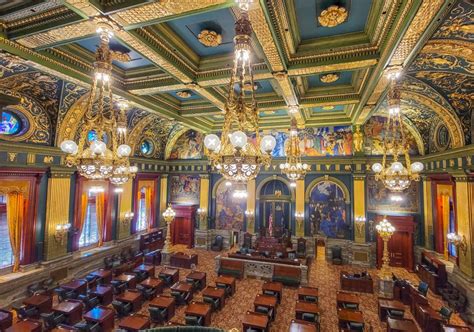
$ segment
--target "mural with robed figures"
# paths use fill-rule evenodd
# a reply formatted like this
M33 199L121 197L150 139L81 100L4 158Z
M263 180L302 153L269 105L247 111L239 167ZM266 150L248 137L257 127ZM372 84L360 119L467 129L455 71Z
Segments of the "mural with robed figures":
M350 126L336 126L332 127L307 128L299 132L300 140L300 148L303 156L348 156L352 155L353 134Z
M169 159L173 160L180 159L201 159L203 155L203 134L193 130L189 130L182 134L178 139L174 145L171 151Z
M233 197L233 191L232 186L226 186L226 182L221 182L218 186L216 192L216 229L228 229L243 230L244 215L246 208L246 200L239 199Z
M315 185L311 192L309 204L310 213L311 233L314 235L319 234L333 238L343 238L348 239L350 235L349 228L348 217L346 214L346 206L344 193L340 186L333 182L329 181L322 181Z
M419 182L413 181L411 185L402 195L403 199L402 201L391 201L391 192L385 187L381 181L376 181L374 176L367 176L367 210L374 212L382 212L380 211L407 213L415 213L419 211Z
M199 204L200 194L200 180L199 176L187 175L175 175L170 177L170 199L171 203L185 205L190 205Z

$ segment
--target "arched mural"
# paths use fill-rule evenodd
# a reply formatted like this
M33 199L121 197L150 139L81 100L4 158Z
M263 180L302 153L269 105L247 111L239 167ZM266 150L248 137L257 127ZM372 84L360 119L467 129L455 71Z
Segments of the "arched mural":
M228 230L232 229L239 230L243 229L246 206L246 199L238 199L233 197L233 190L232 186L226 186L227 181L223 180L217 182L215 186L214 195L216 207L215 222L215 227L218 229L224 229Z
M316 235L318 234L332 238L337 238L350 239L350 220L346 202L348 198L344 189L338 183L328 180L323 180L315 183L309 192L307 200L309 211L309 220L311 228L311 234Z
M194 130L188 130L181 135L177 140L172 149L168 158L172 160L181 159L201 159L203 155L203 143L204 135Z

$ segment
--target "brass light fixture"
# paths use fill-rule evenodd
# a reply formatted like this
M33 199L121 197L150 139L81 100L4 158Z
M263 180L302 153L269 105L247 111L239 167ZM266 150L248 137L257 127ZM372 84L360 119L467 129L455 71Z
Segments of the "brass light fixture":
M458 251L462 251L463 255L466 255L467 251L467 241L465 236L463 234L462 236L456 233L452 232L447 234L447 241L455 246Z
M301 159L300 142L297 129L296 120L293 116L291 120L290 136L286 144L286 162L279 165L282 173L286 175L291 182L291 186L294 187L296 186L296 180L303 179L310 167L310 165L303 163Z
M388 77L390 81L390 86L388 96L388 110L389 114L385 129L383 144L383 156L382 163L376 163L372 165L372 170L376 173L375 177L377 181L382 181L385 187L393 192L401 192L410 187L412 181L420 181L420 174L424 167L422 163L418 162L411 163L410 156L408 150L408 145L405 138L405 133L401 116L400 105L400 91L397 80L401 75L399 71L389 71ZM387 156L392 153L393 160L389 167L387 164ZM406 166L398 159L402 154L405 160Z
M163 251L167 253L171 253L172 251L171 230L171 224L174 219L176 215L176 213L173 209L171 205L169 203L167 208L163 213L163 217L165 221L167 224L167 230Z
M251 58L251 41L252 29L248 14L244 9L235 24L235 38L234 65L228 89L228 95L224 110L224 123L221 138L214 134L210 134L205 137L204 142L211 165L217 169L228 181L244 183L256 177L260 170L261 166L270 166L271 153L276 144L275 138L270 135L260 138L258 119L258 108L254 89L245 89L246 85L254 86ZM251 1L243 1L243 7L238 4L240 8L246 8ZM248 140L255 139L256 145Z
M384 218L380 223L376 225L376 229L383 241L383 257L382 259L383 263L381 269L381 278L386 280L391 279L391 275L389 267L390 260L389 256L388 247L388 242L392 236L395 231L395 229L388 220Z
M87 107L84 117L84 122L81 127L78 143L71 140L63 141L60 146L62 150L68 154L66 158L66 165L70 167L76 166L80 175L89 179L100 180L108 179L115 185L122 185L135 175L138 169L134 166L130 166L129 157L132 151L130 146L126 144L126 119L125 110L127 106L124 102L119 103L120 112L117 118L113 106L113 101L111 85L112 73L112 60L124 58L112 52L109 47L109 42L113 34L112 28L103 23L97 30L100 38L100 44L96 52L96 59L94 63L95 73L92 88L87 103ZM91 131L95 131L96 139L89 141L88 136ZM109 146L105 144L108 139Z

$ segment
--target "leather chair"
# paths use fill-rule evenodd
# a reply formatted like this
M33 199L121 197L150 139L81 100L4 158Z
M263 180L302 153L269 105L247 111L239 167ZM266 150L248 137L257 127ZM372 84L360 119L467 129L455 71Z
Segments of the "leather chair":
M27 287L27 292L29 296L34 296L32 295L43 293L44 291L44 289L41 283L39 282L32 284L28 286Z
M99 282L101 278L95 275L92 275L90 274L86 276L85 279L87 281L89 289L95 287Z
M394 309L390 309L386 311L388 312L387 313L390 318L399 319L403 319L404 317L404 311Z
M18 306L13 305L12 308L16 312L17 316L20 320L23 320L29 318L34 318L39 316L39 311L37 307L31 306L22 305Z
M192 285L194 291L198 290L199 289L201 285L199 280L194 279L186 278L186 283L187 283L191 285Z
M171 295L175 298L177 306L178 305L186 304L188 302L190 295L189 293L185 293L176 291L171 291Z
M306 313L306 312L302 314L302 320L313 323L318 323L319 321L319 315L312 313Z
M344 309L354 310L358 310L358 304L354 303L344 303L343 306Z
M224 289L225 291L225 296L227 297L231 295L232 290L230 285L220 283L216 283L216 288Z
M173 280L172 276L165 274L160 273L159 276L160 279L164 281L166 285L171 286L173 282Z
M214 240L214 241L211 245L211 250L214 251L222 251L223 247L223 242L224 240L222 236L221 235L217 235Z
M185 318L186 325L191 326L203 326L203 317L201 316L197 317L197 316L186 315Z
M90 322L85 321L75 324L73 327L81 332L101 332L101 328L99 323L97 322Z
M137 282L141 282L145 280L149 277L149 273L146 271L134 271L133 273L135 274L137 281Z
M353 331L362 332L364 331L364 325L363 323L351 322L347 324L347 328L349 331Z
M161 308L150 306L148 308L151 322L157 324L164 324L165 321L166 323L168 313L166 308Z
M113 267L113 261L111 257L105 257L104 260L104 266L106 270L111 270Z
M77 294L72 290L68 290L60 287L53 290L57 294L59 303L60 302L62 302L68 299L75 299L77 298Z
M51 312L53 313L43 313L42 312L41 317L43 320L45 328L48 330L54 329L57 325L62 323L66 321L67 317L63 314L55 312Z
M11 311L0 309L0 313L1 312L7 315L2 319L0 321L0 331L3 331L12 326L13 320L13 315Z
M305 258L306 256L306 240L303 238L298 238L297 241L296 256L299 258Z
M41 283L41 284L44 290L44 291L48 292L48 293L52 291L59 286L59 283L52 278L51 277L46 279Z
M342 265L343 263L342 252L342 248L339 246L336 246L332 247L332 256L331 254L332 260L332 264L337 265Z
M252 248L252 234L249 233L245 233L244 236L243 245L242 245L243 247L248 249Z
M136 288L142 294L144 299L148 301L153 299L156 295L157 292L156 288L153 288L145 287L141 285L137 285Z
M113 302L112 300L112 305L116 312L119 317L123 317L126 316L131 313L132 309L132 305L131 303L127 303L115 300Z
M81 301L84 305L84 312L86 312L90 310L101 303L98 297L91 294L86 295L82 294L80 294L77 299Z
M125 282L118 281L116 280L112 280L111 283L113 290L114 295L118 295L123 293L126 290L127 286Z
M267 308L269 307L261 306L256 306L255 311L255 312L264 314L268 316L270 320L273 320L273 309Z
M439 313L445 323L449 324L449 322L453 312L453 310L447 307L444 306L439 309Z
M314 303L318 303L318 297L309 295L305 295L304 297L304 301L307 302Z
M419 293L420 293L424 296L426 296L429 288L429 285L428 284L424 282L420 282L420 283L417 288Z
M206 296L203 296L203 300L205 303L209 303L211 305L212 311L217 311L219 309L220 305L220 299L218 298L214 298Z

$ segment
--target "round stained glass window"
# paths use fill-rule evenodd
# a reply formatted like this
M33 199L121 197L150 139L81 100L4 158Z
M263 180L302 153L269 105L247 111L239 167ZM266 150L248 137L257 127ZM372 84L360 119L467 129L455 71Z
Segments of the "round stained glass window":
M147 140L143 140L141 143L140 148L141 153L144 155L148 155L152 154L153 150L153 144L151 141Z
M22 122L20 118L15 114L12 112L5 110L0 110L1 117L0 126L0 134L7 135L15 135L19 133L22 129Z

